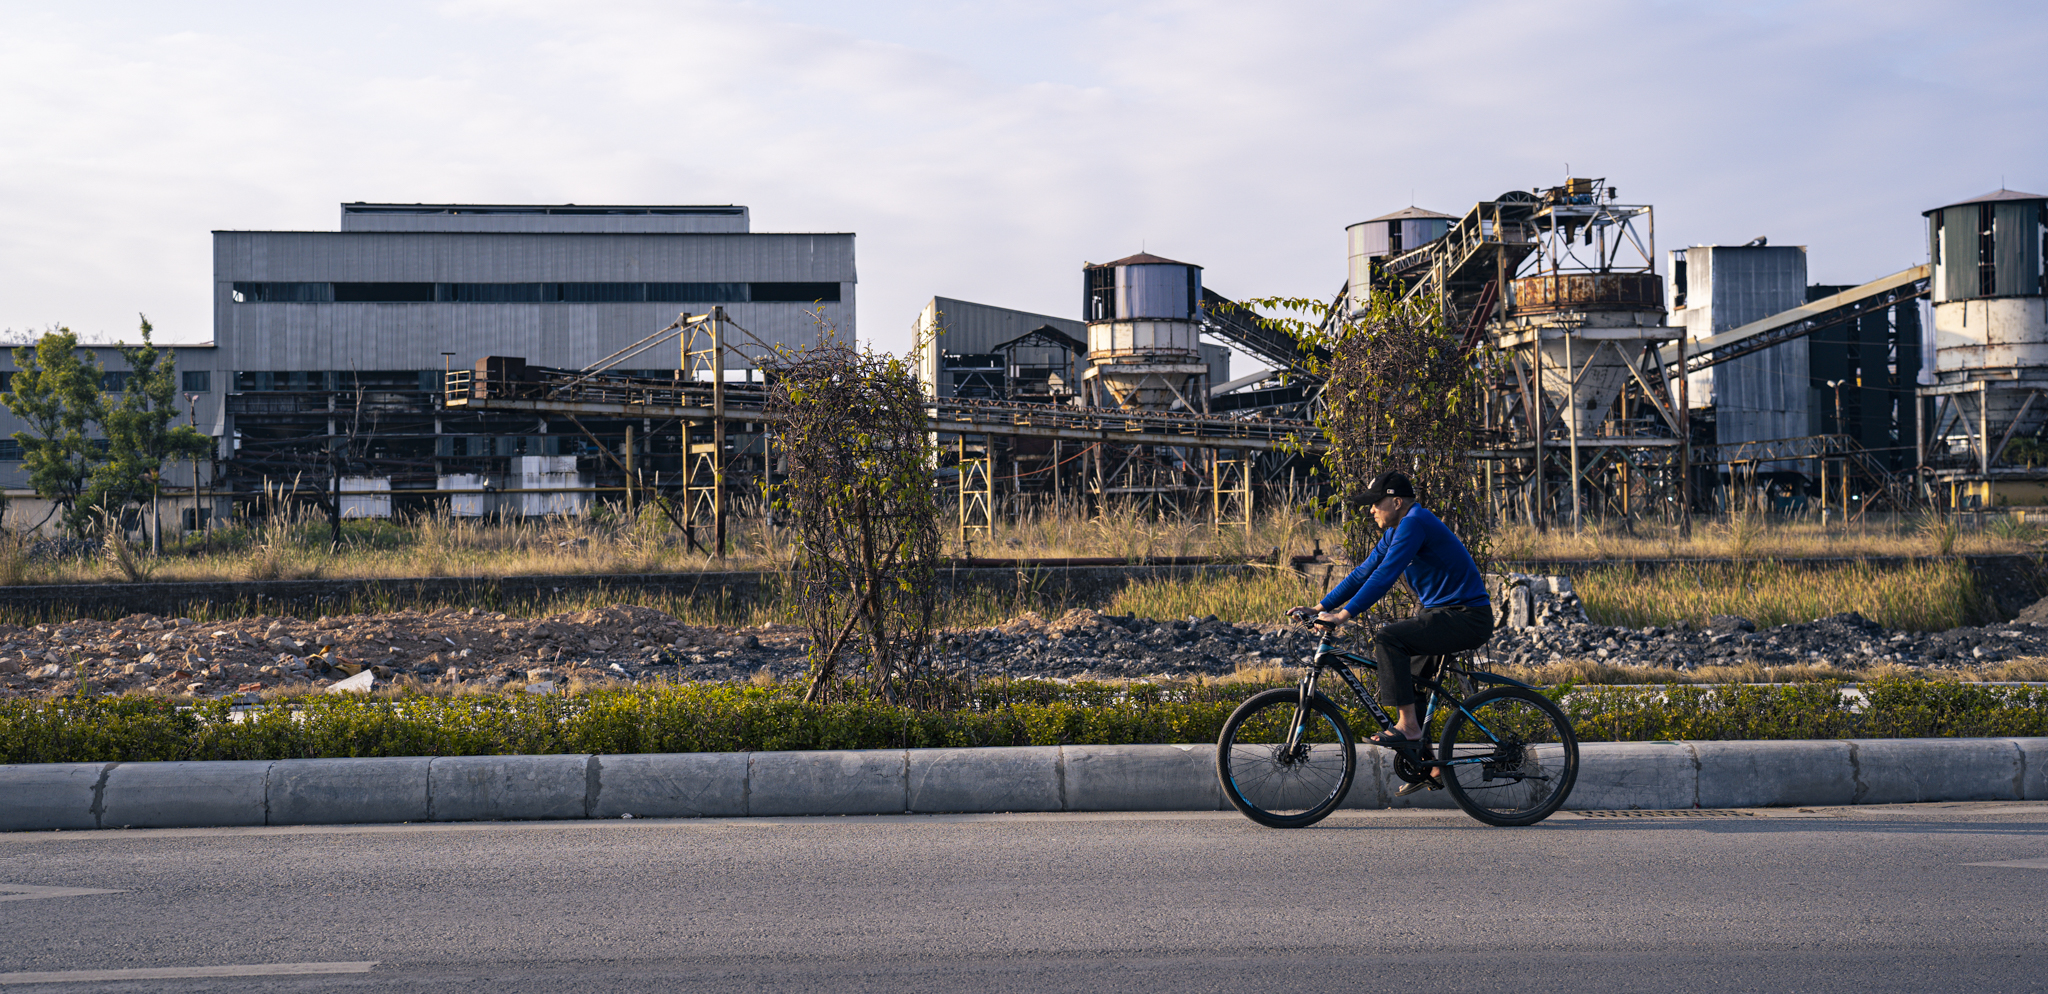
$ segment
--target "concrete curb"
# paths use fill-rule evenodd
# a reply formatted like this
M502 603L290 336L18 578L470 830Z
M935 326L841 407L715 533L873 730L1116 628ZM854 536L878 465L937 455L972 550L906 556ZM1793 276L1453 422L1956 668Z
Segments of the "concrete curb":
M144 827L201 827L610 818L995 812L1227 810L1215 773L1212 745L1127 745L1001 748L683 754L509 756L213 762L0 765L0 831ZM1580 776L1567 807L1580 810L1743 807L1988 800L2048 800L2048 738L1997 738L1728 742L1591 743L1582 746ZM1358 774L1346 808L1453 807L1446 791L1397 798L1391 753L1369 745L1359 751Z

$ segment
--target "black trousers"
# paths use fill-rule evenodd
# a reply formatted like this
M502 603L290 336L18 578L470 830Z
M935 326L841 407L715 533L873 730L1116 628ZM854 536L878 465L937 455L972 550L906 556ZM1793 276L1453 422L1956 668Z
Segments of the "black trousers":
M1386 625L1374 637L1371 654L1378 665L1380 703L1389 709L1417 703L1415 679L1423 657L1448 654L1480 647L1490 639L1493 626L1493 615L1489 605L1425 608L1412 617Z

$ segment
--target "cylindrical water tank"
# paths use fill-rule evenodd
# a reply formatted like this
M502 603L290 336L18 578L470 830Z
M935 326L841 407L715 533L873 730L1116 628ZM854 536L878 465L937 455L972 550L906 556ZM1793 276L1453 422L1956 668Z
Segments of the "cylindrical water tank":
M1937 378L1948 379L1966 375L1968 371L2030 367L2048 370L2048 299L2043 299L2044 211L2048 211L2048 196L2001 190L1971 200L1927 211L1932 282Z
M1969 443L1972 478L1950 478L1952 500L1984 507L2015 500L2031 503L2042 499L2042 486L2010 475L2029 468L2013 459L2009 441L2039 436L2048 424L2048 404L2039 403L2036 392L2048 377L2048 298L2044 293L2044 237L2048 237L2048 196L2001 189L1991 194L1924 212L1928 224L1934 343L1934 396L1949 395Z
M1200 358L1198 339L1200 315L1201 267L1142 253L1112 262L1084 267L1084 313L1088 328L1089 354L1092 362L1157 355Z
M1201 286L1201 267L1143 253L1109 263L1084 266L1084 315L1087 325L1089 377L1104 391L1103 401L1124 409L1164 409L1178 402L1197 410L1204 399L1198 386L1207 367L1202 364L1199 342Z
M1372 262L1412 250L1443 236L1455 217L1411 206L1370 220L1356 223L1346 227L1348 264L1349 296L1353 310L1361 309L1369 298Z

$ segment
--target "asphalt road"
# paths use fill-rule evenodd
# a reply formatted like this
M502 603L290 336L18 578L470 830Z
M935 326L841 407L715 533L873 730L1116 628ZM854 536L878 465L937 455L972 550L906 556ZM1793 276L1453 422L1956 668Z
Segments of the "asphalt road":
M1452 812L1353 812L1296 832L1259 829L1233 814L944 816L0 834L0 991L827 991L838 994L878 991L2025 991L2048 990L2048 805L2016 803L1767 811L1733 817L1583 818L1563 814L1534 829L1488 829Z

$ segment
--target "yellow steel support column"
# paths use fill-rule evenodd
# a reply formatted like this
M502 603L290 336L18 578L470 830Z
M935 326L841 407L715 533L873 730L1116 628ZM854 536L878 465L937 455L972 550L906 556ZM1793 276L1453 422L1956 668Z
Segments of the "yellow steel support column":
M958 479L958 534L964 549L971 534L980 534L993 541L993 500L992 447L985 445L979 458L968 454L964 436L956 436Z
M700 524L712 532L711 550L721 559L726 555L725 512L725 463L723 455L726 440L724 338L725 314L722 307L714 307L709 314L683 318L689 330L683 353L686 380L694 381L700 371L708 374L711 385L711 417L695 426L710 430L710 439L702 444L690 440L690 427L685 426L686 504L685 510L686 538L692 546L700 547L695 533Z
M1254 461L1247 453L1239 453L1240 458L1224 459L1222 450L1214 452L1212 463L1212 522L1219 529L1228 526L1241 528L1248 542L1252 534L1253 518L1253 499L1251 485Z

